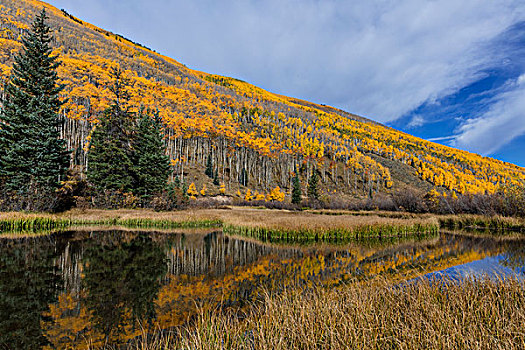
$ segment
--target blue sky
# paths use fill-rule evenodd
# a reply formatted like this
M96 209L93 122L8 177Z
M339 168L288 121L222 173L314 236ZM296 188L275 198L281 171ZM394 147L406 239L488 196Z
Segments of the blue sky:
M525 0L372 0L368 1L316 0L185 0L49 0L50 3L94 24L125 36L171 57L195 69L239 78L274 92L335 106L386 124L420 137L525 166Z

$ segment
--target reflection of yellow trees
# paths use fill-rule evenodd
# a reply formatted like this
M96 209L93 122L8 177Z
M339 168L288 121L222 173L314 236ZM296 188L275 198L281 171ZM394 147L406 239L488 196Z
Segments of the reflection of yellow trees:
M404 279L418 276L422 274L481 259L487 256L501 254L499 249L490 249L481 252L477 247L469 248L461 242L435 241L430 243L424 242L395 248L366 248L357 246L342 250L330 248L310 254L306 251L295 258L280 258L278 253L262 257L252 264L237 267L222 276L212 277L208 276L170 275L165 277L166 282L160 289L154 302L156 317L151 325L143 324L146 328L164 329L182 324L199 308L210 309L220 305L243 305L238 303L243 300L253 300L260 295L263 288L287 288L318 285L331 286L360 279L367 279L386 274L394 278ZM68 294L62 294L57 304L51 306L50 315L53 321L43 324L47 336L58 349L63 342L79 347L85 345L87 339L100 346L104 338L90 323L90 313L78 299ZM123 328L117 339L122 342L141 334L136 322L134 327L131 312L127 309L122 318Z
M83 349L96 348L104 346L106 340L105 335L94 327L91 322L91 317L90 313L84 305L80 303L78 299L70 294L60 294L58 303L51 306L51 311L47 314L52 318L52 322L44 322L43 325L45 334L47 338L51 343L51 347L44 347L47 349ZM126 310L123 315L122 322L123 327L119 334L114 334L108 341L111 343L116 343L123 342L134 337L141 335L142 331L133 318L130 310ZM143 326L147 327L147 324Z

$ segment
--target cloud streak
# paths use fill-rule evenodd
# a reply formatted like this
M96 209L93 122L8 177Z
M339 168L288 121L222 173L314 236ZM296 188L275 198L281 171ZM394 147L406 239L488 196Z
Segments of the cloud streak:
M458 134L451 144L456 147L479 153L483 155L489 155L494 153L513 140L521 135L525 134L525 74L514 81L508 82L506 91L498 95L488 111L478 118L473 118L468 120L459 127Z

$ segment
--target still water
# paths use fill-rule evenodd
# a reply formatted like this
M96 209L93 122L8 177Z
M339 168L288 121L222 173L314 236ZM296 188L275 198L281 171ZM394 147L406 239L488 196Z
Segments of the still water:
M238 307L260 299L265 290L278 291L288 287L301 288L319 284L329 286L380 275L387 275L407 279L447 276L454 278L483 275L525 277L525 240L472 237L443 233L438 236L418 241L372 241L333 246L327 245L295 246L283 244L278 245L222 235L220 231L169 232L85 229L77 231L58 232L47 236L27 238L0 238L0 349L81 348L125 343L151 330L168 329L188 321L198 308L204 309L233 306Z

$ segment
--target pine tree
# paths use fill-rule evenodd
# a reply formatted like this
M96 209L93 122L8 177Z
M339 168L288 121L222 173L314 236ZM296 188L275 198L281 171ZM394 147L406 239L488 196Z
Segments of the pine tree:
M211 178L213 178L214 171L213 170L213 165L211 155L208 155L206 168L205 171L205 175L206 175Z
M58 56L52 54L52 49L50 45L53 40L50 27L46 23L48 17L44 9L35 19L31 28L22 39L23 47L21 52L16 56L11 77L5 89L5 97L0 117L0 176L4 183L6 191L25 199L29 204L34 196L46 197L55 191L65 178L70 159L65 142L60 136L61 120L58 113L62 103L58 95L63 89L63 85L57 85L58 77L56 69L59 65ZM30 204L24 209L33 209Z
M88 165L87 176L89 181L99 190L117 190L125 192L131 191L133 184L133 173L132 150L131 146L132 116L129 112L121 108L121 101L127 97L124 88L126 82L122 77L122 73L119 69L115 69L112 73L114 80L114 84L111 88L115 95L115 99L112 105L107 109L92 133L90 146L88 154Z
M166 147L163 139L162 126L162 122L157 113L154 117L150 116L142 112L137 121L136 130L133 142L133 158L134 166L135 184L133 192L140 196L147 197L154 193L159 192L166 188L167 181L169 176L170 168L169 158L166 154Z
M317 200L319 199L318 188L318 182L319 180L318 175L316 170L314 169L312 174L309 180L308 185L307 193L309 199Z
M220 184L218 173L218 169L216 169L214 173L213 179L213 183L215 186L219 186Z
M175 188L180 189L182 188L181 183L180 177L177 174L174 178L173 182L173 186L175 186Z
M301 184L300 181L298 172L296 170L295 177L294 175L292 186L293 184L292 193L292 203L294 204L298 204L301 202L302 198Z

